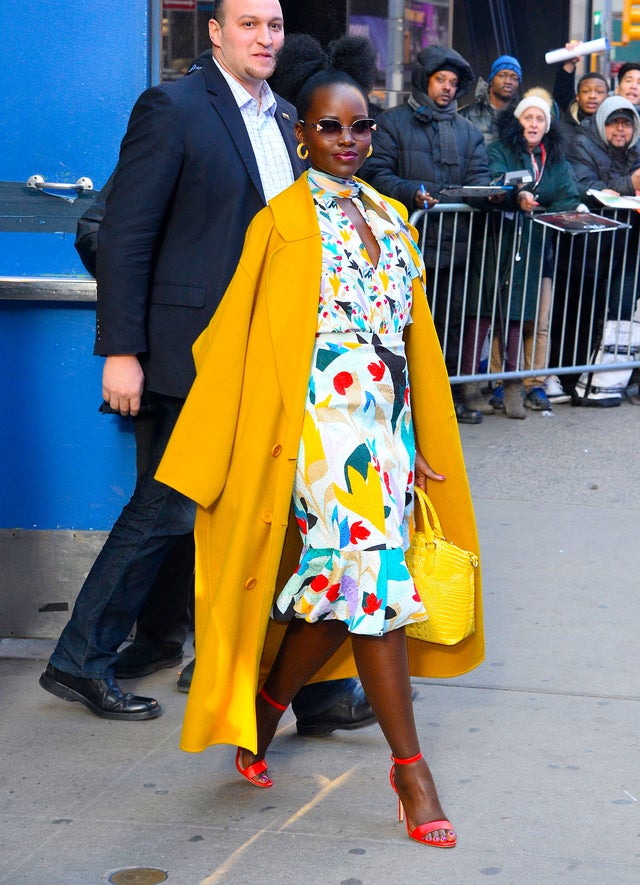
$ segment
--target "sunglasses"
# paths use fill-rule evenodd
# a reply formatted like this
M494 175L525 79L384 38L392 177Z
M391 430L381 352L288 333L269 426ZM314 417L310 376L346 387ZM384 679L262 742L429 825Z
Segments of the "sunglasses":
M330 139L338 138L343 130L349 131L354 139L360 140L368 138L372 131L376 130L376 124L374 120L370 118L363 118L355 121L351 126L342 126L339 120L329 119L321 119L315 123L307 123L301 119L300 124L315 127L315 130L325 138Z

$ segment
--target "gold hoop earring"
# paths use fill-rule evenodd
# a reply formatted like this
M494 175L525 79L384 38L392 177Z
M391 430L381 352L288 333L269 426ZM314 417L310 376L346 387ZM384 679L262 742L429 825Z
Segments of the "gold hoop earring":
M373 153L373 145L370 144L367 154L366 153L367 158L371 156Z
M301 160L306 160L308 156L309 152L307 147L304 143L300 142L297 147L296 152L298 156Z

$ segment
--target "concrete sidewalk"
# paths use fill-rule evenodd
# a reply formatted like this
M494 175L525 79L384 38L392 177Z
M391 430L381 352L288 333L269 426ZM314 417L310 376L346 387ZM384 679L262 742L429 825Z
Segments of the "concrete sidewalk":
M456 850L440 851L411 842L395 818L396 806L388 781L389 753L378 727L321 739L299 739L289 711L268 757L276 787L259 794L235 774L232 748L222 746L194 756L177 749L185 697L175 690L177 671L167 670L124 685L163 702L163 717L142 724L101 721L79 706L59 701L38 688L38 675L52 643L0 642L2 793L0 812L0 882L10 885L93 885L128 867L166 870L169 885L248 883L324 885L379 885L393 883L574 883L596 885L640 882L640 685L638 557L640 526L640 409L625 403L618 409L600 411L557 406L553 418L534 413L521 422L495 416L462 431L482 542L487 644L486 662L474 672L448 683L422 682L415 706L420 733L446 809L460 837ZM156 882L131 873L121 882Z

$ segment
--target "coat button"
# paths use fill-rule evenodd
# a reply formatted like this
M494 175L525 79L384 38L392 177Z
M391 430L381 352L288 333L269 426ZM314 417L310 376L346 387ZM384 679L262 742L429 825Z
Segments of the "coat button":
M257 580L253 577L244 582L244 587L245 589L249 590L253 589L256 585L257 584Z
M270 510L265 510L262 514L262 518L265 523L269 524L272 522L273 518L273 514Z
M271 452L271 453L273 457L277 457L281 454L282 450L282 446L279 444L277 444L272 447Z

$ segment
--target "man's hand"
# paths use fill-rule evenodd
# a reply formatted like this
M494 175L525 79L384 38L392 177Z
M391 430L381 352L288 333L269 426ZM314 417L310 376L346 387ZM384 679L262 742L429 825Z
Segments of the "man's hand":
M103 370L102 387L102 397L114 410L119 411L123 416L129 415L134 416L139 413L144 382L144 373L136 355L111 355L106 358Z
M571 73L575 72L576 67L580 60L580 56L576 56L576 57L569 59L563 63L563 68L567 73ZM573 40L564 45L567 51L572 51L581 45L583 41L577 40Z
M422 187L416 191L414 198L414 203L418 209L429 209L436 205L439 201L433 197Z

